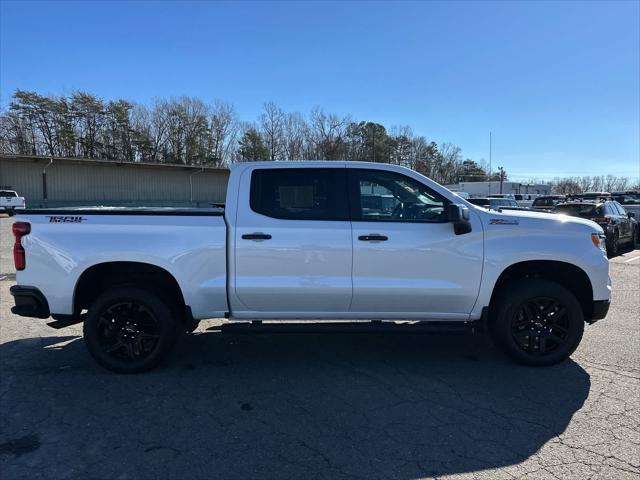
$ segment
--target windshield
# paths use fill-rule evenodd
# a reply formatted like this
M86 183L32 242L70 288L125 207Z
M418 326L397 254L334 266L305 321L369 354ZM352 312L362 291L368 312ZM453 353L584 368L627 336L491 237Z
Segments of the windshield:
M565 204L559 206L554 209L556 213L585 218L591 218L599 216L602 216L602 207L591 204Z
M538 198L534 200L533 205L534 206L554 206L562 202L564 200L561 198L554 198L549 197L545 198Z
M7 198L12 197L16 197L18 196L16 192L14 191L6 191L2 190L4 191L0 191L0 197Z
M492 198L491 200L490 198L490 203L493 208L504 207L516 207L518 206L516 201L511 199L501 198Z

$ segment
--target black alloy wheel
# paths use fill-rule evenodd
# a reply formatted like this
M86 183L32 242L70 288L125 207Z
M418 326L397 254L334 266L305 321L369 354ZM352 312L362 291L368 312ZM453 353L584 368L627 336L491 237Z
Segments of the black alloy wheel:
M559 300L552 298L538 297L526 301L516 310L511 323L511 333L516 344L525 352L535 355L544 355L562 347L562 345L568 341L570 324L566 309Z
M89 308L83 327L85 342L90 353L101 366L119 373L136 373L150 370L162 361L170 352L184 324L179 319L176 307L155 293L136 287L121 286L111 288L99 296Z
M98 340L104 352L117 358L134 361L143 359L149 356L158 345L160 334L158 323L154 316L145 306L130 301L112 305L103 311L98 318Z
M552 365L567 359L579 345L584 331L584 314L580 303L574 294L564 286L544 278L522 278L513 280L512 284L501 292L490 308L489 325L491 334L495 342L506 354L519 363L535 366Z

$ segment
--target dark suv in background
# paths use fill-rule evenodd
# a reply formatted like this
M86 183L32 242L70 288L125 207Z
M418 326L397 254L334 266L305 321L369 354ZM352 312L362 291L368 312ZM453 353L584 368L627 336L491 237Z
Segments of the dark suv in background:
M566 195L547 195L535 198L532 204L531 208L536 210L547 211L552 211L556 205L560 204L566 200Z
M606 235L606 241L607 255L612 256L617 255L621 244L629 244L635 247L638 245L640 230L638 223L634 217L634 213L627 213L624 209L618 202L606 199L591 201L574 200L556 206L553 211L555 213L584 218L589 219L599 224L603 229Z

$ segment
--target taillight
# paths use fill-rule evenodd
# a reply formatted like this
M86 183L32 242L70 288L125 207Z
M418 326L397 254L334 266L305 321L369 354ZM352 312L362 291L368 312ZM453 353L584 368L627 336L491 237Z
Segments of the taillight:
M25 251L21 243L22 237L29 234L31 229L30 223L26 222L15 222L12 227L12 229L15 239L13 250L14 262L15 269L19 271L25 269L26 265L26 258Z

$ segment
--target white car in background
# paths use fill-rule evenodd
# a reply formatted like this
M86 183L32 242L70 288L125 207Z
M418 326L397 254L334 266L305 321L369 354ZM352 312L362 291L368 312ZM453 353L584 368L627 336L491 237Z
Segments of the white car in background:
M0 212L6 213L10 215L14 215L16 209L26 209L26 200L24 197L20 197L15 191L11 190L0 190Z

